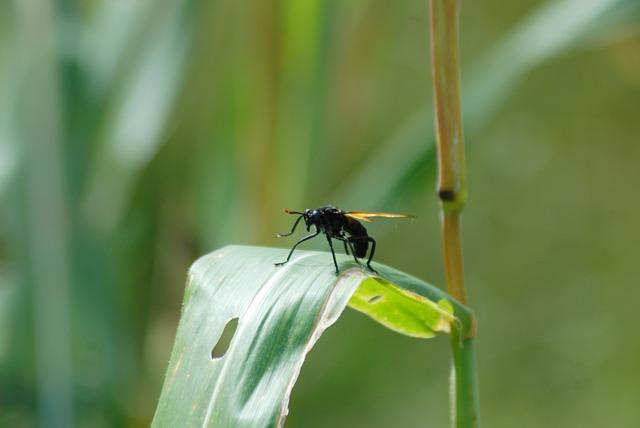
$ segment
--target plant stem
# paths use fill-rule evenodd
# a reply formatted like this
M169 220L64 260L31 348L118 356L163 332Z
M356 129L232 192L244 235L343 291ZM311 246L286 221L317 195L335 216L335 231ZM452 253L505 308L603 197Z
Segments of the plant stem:
M476 428L480 426L479 421L479 397L477 384L475 346L475 338L471 337L460 339L460 330L452 329L451 337L452 341L453 365L450 385L452 410L451 415L452 418L451 423L452 427L465 428L471 427Z
M460 81L458 43L460 0L430 0L431 18L431 40L432 72L436 125L436 133L439 170L438 179L438 193L442 209L442 238L446 280L449 294L466 305L460 230L461 216L466 200L465 160L460 100ZM479 427L477 382L474 345L474 337L460 337L460 330L454 329L451 334L453 358L454 362L451 386L452 406L452 427L456 428Z

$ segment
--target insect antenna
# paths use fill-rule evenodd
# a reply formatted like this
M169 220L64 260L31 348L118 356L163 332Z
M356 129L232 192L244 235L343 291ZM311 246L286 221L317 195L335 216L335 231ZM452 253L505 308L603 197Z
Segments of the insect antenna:
M299 214L299 216L294 223L292 228L290 232L288 233L280 233L276 235L278 238L283 237L289 236L293 234L300 221L303 217L303 213L295 212L287 210L284 211L290 214Z

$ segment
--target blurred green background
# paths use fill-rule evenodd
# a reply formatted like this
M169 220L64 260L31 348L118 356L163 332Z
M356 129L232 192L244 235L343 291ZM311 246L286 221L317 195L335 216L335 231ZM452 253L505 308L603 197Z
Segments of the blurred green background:
M293 241L276 241L274 233L289 228L291 219L282 211L333 203L346 209L398 211L419 215L416 223L379 223L368 228L380 243L376 259L443 286L438 210L435 194L427 2L280 0L115 0L14 0L0 3L0 427L136 427L149 425L158 398L179 315L186 270L198 256L227 244L290 245ZM470 302L479 317L479 370L483 424L488 427L640 427L640 344L635 329L640 291L638 277L640 150L640 2L634 0L488 1L463 3L461 45L470 196L464 216L464 246ZM446 427L448 415L448 338L418 341L396 335L350 310L311 353L294 390L287 427ZM305 247L325 249L321 240Z

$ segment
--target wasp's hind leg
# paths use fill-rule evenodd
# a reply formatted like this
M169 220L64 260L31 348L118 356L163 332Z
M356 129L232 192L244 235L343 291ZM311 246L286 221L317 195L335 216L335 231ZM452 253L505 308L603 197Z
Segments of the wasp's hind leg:
M378 272L374 269L372 268L370 264L372 260L374 253L375 253L376 243L375 239L369 236L360 236L356 237L350 237L349 239L352 245L354 242L361 241L366 241L371 243L371 249L366 265L369 270L377 274Z
M371 263L373 256L375 252L376 244L376 242L374 238L368 237L369 242L371 242L371 249L369 257L366 264L369 269L373 272L377 274L377 271L371 267L370 263Z

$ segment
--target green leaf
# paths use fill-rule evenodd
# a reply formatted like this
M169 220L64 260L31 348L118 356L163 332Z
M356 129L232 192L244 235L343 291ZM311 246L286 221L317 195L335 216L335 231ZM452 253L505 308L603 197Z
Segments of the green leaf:
M330 253L297 251L287 265L276 267L274 263L285 260L288 250L268 248L229 246L202 257L191 268L175 343L153 424L154 427L175 426L253 427L282 426L287 413L289 397L306 355L324 331L335 322L348 304L395 331L414 337L432 337L438 332L447 332L454 326L466 334L471 324L471 311L446 295L443 291L418 279L376 263L377 276L356 265L347 255L337 254L341 273L336 277ZM227 324L237 319L237 328L226 349L218 344Z
M349 302L349 306L367 315L392 330L408 336L420 338L429 338L435 336L436 332L450 332L450 324L454 321L453 310L447 300L442 299L437 303L420 295L401 288L388 281L377 278L366 278L360 285Z

